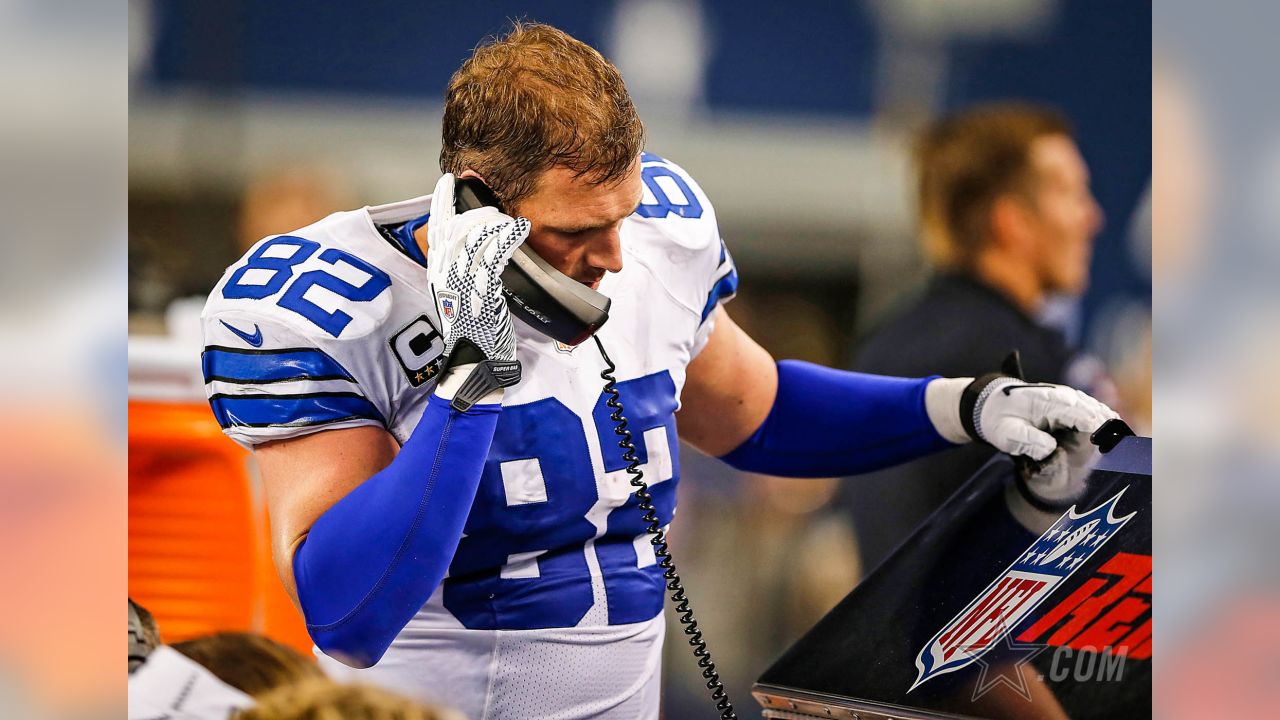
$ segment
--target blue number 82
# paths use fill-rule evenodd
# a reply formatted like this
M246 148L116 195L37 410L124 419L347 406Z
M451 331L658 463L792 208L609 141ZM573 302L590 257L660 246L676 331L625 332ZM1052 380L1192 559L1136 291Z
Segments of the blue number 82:
M643 218L664 218L673 213L681 218L692 219L700 218L704 211L700 202L683 177L669 166L664 159L651 153L646 152L641 155L642 169L642 179L648 191L654 197L654 204L640 204L635 213ZM665 177L683 197L683 202L677 202L668 195L667 191L658 180Z
M331 248L320 253L319 260L334 266L341 262L370 276L359 287L320 269L303 273L289 285L297 266L312 257L320 247L316 242L297 236L281 235L261 244L247 259L246 264L235 271L223 288L223 297L230 299L262 299L276 295L289 283L288 288L277 302L279 306L303 316L334 337L338 337L353 318L343 310L327 311L305 297L307 291L314 286L325 288L350 301L365 302L373 300L391 285L390 277L384 272L350 253ZM264 283L245 283L250 271L256 271L254 278L270 273ZM282 255L280 249L288 249L288 255Z
M443 590L443 604L466 628L510 630L576 626L595 606L600 591L600 624L618 625L646 621L662 611L664 585L635 495L618 496L631 490L604 394L600 395L589 418L580 417L554 397L503 409L477 496ZM661 525L673 519L679 470L675 420L676 392L669 372L663 371L617 384ZM598 438L605 476L598 479L588 449L588 431ZM599 488L613 486L603 504Z

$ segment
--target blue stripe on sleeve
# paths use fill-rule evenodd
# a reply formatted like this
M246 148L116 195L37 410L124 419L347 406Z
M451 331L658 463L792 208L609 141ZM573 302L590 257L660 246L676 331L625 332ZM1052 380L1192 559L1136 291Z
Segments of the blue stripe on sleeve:
M385 420L375 406L366 398L355 393L312 393L293 395L232 395L216 394L210 397L210 404L219 423L223 428L280 426L293 427L318 425L353 419L371 419L385 424Z
M739 280L736 269L731 266L729 272L720 278L712 288L701 314L701 320L705 321L714 309L719 301L735 294L738 288Z
M354 378L334 359L318 349L306 348L267 350L254 350L209 346L202 355L202 365L205 383L215 380L254 384L300 380L329 380L342 379L354 382Z

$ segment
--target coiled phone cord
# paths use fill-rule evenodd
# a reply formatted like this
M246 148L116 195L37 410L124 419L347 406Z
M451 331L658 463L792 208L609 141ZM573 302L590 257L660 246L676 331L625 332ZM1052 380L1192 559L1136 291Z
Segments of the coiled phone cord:
M614 431L619 437L618 445L624 452L622 458L627 464L625 471L631 476L630 483L634 488L647 528L658 564L662 569L674 608L704 678L722 720L737 720L736 713L724 687L690 606L690 602L674 564L648 485L643 478L628 422L624 415L616 378L613 374L617 370L597 336L592 336L607 367L599 374L605 381L604 392L611 396L605 403L613 411L609 418L616 424Z

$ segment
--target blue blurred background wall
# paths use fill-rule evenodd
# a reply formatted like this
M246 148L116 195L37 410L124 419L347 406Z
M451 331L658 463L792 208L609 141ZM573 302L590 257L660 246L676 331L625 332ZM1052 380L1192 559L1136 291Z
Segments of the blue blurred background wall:
M650 145L690 167L721 205L752 201L765 193L767 182L826 186L833 205L795 230L841 231L842 205L883 206L874 199L886 196L896 215L854 219L843 240L912 246L899 134L929 116L985 100L1015 98L1052 103L1074 121L1108 222L1095 250L1093 286L1082 302L1086 323L1118 298L1150 299L1150 274L1132 254L1128 234L1150 178L1150 5L1140 2L1013 0L1006 2L858 2L853 0L800 3L715 0L699 2L475 2L466 6L381 0L359 3L247 0L207 3L171 0L149 8L150 51L135 75L135 121L146 118L149 97L172 111L174 98L188 98L206 113L248 115L286 99L320 105L300 122L323 125L348 109L425 107L406 123L426 129L438 122L438 103L450 75L479 39L501 31L513 17L549 22L600 48L623 68L655 140ZM664 137L681 131L665 121L692 117L704 129L747 125L752 131L737 153L686 158L662 146ZM874 155L868 167L859 167L855 156L829 176L819 168L791 167L777 158L802 141L806 124L821 128L834 156L846 155L841 136ZM434 173L434 137L401 146L389 174L417 176L399 194L422 192ZM820 264L783 256L780 248L756 247L762 232L752 231L740 241L764 273ZM791 216L750 209L744 215L721 211L728 225L787 224ZM759 182L748 194L718 179L742 166ZM326 159L334 150L292 150L296 160ZM254 152L248 147L203 148L224 158ZM358 129L344 137L344 145L378 144ZM162 176L145 155L135 176ZM241 158L249 167L281 160L277 157ZM831 242L815 244L819 257Z

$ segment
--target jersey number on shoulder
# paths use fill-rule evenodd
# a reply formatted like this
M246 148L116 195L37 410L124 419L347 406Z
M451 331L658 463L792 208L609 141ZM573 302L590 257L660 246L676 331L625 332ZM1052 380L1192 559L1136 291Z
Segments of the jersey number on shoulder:
M684 179L659 156L646 152L641 155L643 181L646 187L643 199L635 213L646 218L664 218L673 213L682 218L694 219L702 217L703 208L694 193ZM651 196L654 202L650 203L646 202Z
M223 288L223 297L230 299L266 299L284 291L276 304L306 318L334 337L338 337L352 320L351 316L341 310L327 311L306 297L307 291L316 286L329 290L341 297L354 302L369 302L390 287L391 281L386 273L355 256L331 247L320 253L319 260L337 267L340 262L369 276L358 286L322 270L313 270L303 273L294 279L295 268L316 253L320 246L315 242L298 236L280 235L262 244L248 257L245 264L236 270Z
M622 499L630 490L605 395L600 396L589 420L580 417L555 398L504 408L471 514L444 587L443 604L464 626L473 629L526 629L576 626L599 600L607 607L607 624L615 625L649 620L661 611L663 586L635 495ZM678 466L674 412L676 406L674 382L665 371L618 384L639 460L661 523L668 524L674 513ZM610 489L612 500L601 500L586 435L589 425L598 440L604 463L603 486Z

